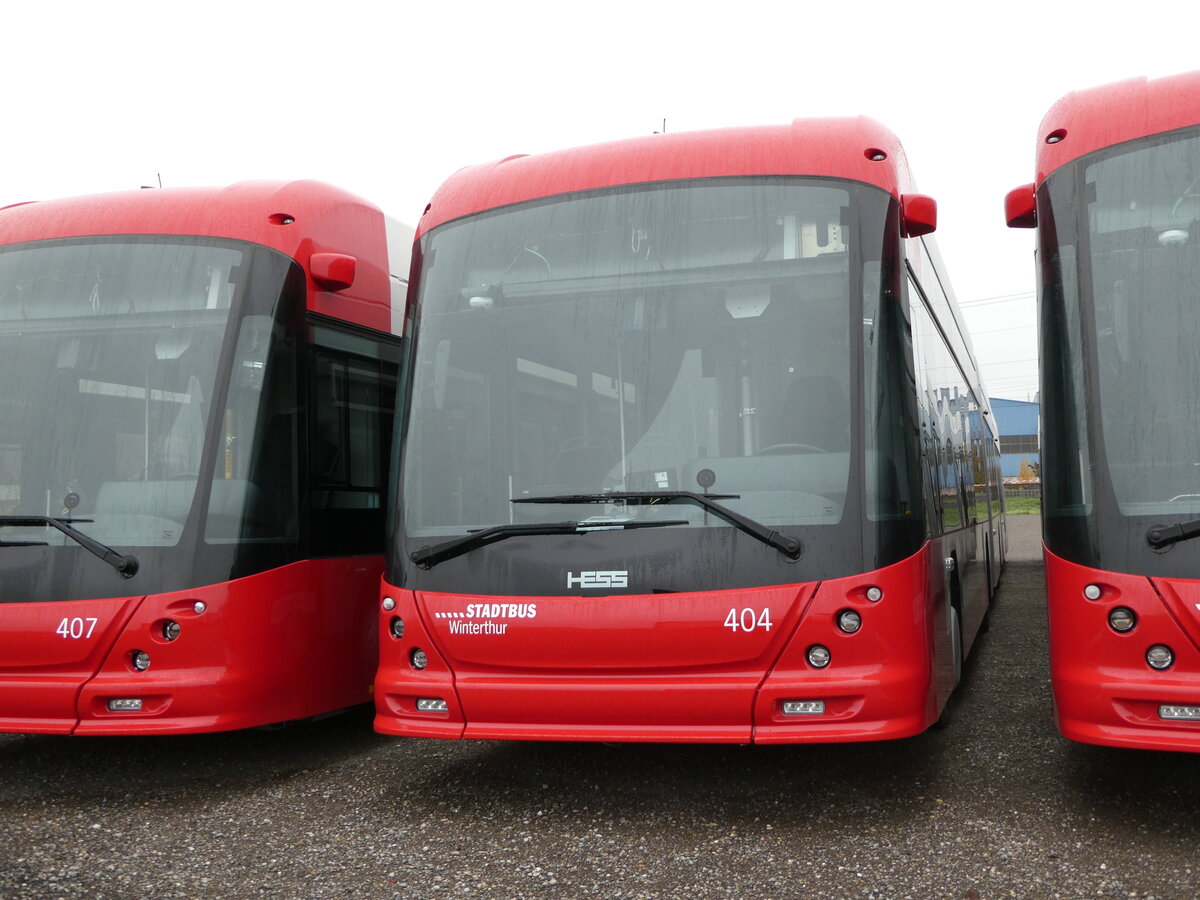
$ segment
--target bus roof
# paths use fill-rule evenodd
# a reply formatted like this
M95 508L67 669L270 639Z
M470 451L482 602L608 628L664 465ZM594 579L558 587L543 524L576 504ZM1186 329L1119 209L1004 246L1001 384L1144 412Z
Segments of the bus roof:
M31 202L0 208L0 245L66 238L114 235L165 235L237 239L269 247L294 259L309 275L309 310L384 332L400 333L401 321L393 307L389 268L394 264L401 279L408 276L409 251L405 245L413 232L405 226L390 226L397 235L390 260L386 220L379 208L349 192L317 181L302 180L286 182L240 182L227 187L150 189ZM316 253L352 255L356 260L352 286L326 290L312 278L310 259Z
M452 175L437 191L420 223L420 231L481 211L570 192L672 180L738 176L803 175L843 178L872 184L897 196L914 188L902 146L890 130L868 117L796 119L792 124L652 135L532 155L520 155L466 168Z
M1152 80L1142 77L1069 93L1052 106L1041 122L1037 155L1037 184L1065 164L1100 149L1145 136L1166 132L1200 123L1200 72L1191 72Z
M71 237L128 234L153 234L219 237L250 241L270 247L304 263L312 252L348 252L346 248L382 233L383 213L372 204L346 191L317 181L243 182L226 187L148 189L23 203L0 209L0 244Z

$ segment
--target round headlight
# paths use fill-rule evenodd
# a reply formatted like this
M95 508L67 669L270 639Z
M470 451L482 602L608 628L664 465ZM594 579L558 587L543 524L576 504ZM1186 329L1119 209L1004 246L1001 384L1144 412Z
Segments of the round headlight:
M393 616L390 621L390 632L393 638L400 639L404 636L405 628L403 619L398 616Z
M206 603L203 601L196 601L193 605L193 611L198 615L202 614L206 611L207 607Z
M829 649L821 645L812 645L807 652L807 659L810 665L816 668L820 669L828 666L831 660L831 655Z
M867 599L872 602L877 602L881 600L883 596L882 590L877 586L872 586L867 589L866 594Z
M395 599L391 597L385 597L382 601L382 607L386 612L395 609L396 603Z
M181 633L181 627L179 623L173 620L167 620L162 625L161 631L164 639L169 642L177 640Z
M428 659L426 653L420 649L415 649L411 652L410 659L411 664L414 669L421 670L427 667L428 663Z
M851 609L844 609L837 615L837 625L840 630L847 634L854 634L861 628L862 624L861 616L855 611Z
M147 670L150 666L151 662L149 654L141 650L133 650L130 656L131 664L134 669L139 672Z
M1100 586L1096 584L1087 584L1083 591L1085 598L1093 601L1099 599L1102 593Z
M1125 607L1116 607L1111 610L1108 615L1108 620L1111 628L1120 633L1126 633L1132 630L1137 624L1137 619L1135 614L1132 610Z
M1168 668L1172 665L1174 660L1173 651L1165 645L1157 644L1150 647L1146 653L1146 661L1149 666L1157 670L1164 670Z

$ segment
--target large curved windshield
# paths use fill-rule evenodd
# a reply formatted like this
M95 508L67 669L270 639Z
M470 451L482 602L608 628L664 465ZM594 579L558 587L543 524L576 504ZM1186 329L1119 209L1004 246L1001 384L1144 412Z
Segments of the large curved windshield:
M843 519L850 470L852 292L858 289L854 186L831 181L772 178L641 186L550 199L449 224L426 237L402 487L405 531L413 538L453 535L509 523L662 518L698 527L731 527L698 504L563 504L563 497L615 492L705 492L740 514L770 526L833 525ZM874 214L883 222L886 196Z
M1089 252L1097 344L1098 384L1104 449L1118 504L1126 516L1200 511L1200 355L1196 351L1196 289L1200 281L1200 137L1195 135L1154 143L1094 161L1084 169L1084 182L1088 205Z
M1194 573L1184 554L1156 554L1145 540L1150 526L1200 517L1200 355L1195 351L1196 287L1200 282L1200 130L1192 129L1131 142L1087 157L1050 175L1039 199L1045 285L1042 305L1045 465L1047 540L1053 551L1081 562L1119 570L1177 574Z
M0 450L0 515L64 517L77 521L79 530L109 545L172 546L178 542L196 490L221 350L244 249L225 243L170 240L95 239L52 241L0 247ZM11 527L11 518L0 539L71 543L66 537L44 528Z

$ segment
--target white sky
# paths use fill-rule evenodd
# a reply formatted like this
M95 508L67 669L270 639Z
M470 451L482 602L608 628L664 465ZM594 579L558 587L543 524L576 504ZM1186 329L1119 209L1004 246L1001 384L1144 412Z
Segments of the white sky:
M905 146L919 185L939 201L938 241L972 333L991 395L1030 400L1038 387L1032 232L1007 230L1002 219L1005 191L1032 180L1035 131L1049 104L1070 90L1144 74L1156 76L1199 68L1200 4L1187 0L1139 4L1010 0L993 3L851 0L715 3L642 0L390 3L385 0L193 2L19 0L4 7L0 75L5 88L3 142L0 146L0 204L153 185L221 185L248 179L316 178L353 190L402 220L415 221L437 185L459 167L500 157L645 134L667 125L669 131L774 123L812 115L871 115L895 131Z

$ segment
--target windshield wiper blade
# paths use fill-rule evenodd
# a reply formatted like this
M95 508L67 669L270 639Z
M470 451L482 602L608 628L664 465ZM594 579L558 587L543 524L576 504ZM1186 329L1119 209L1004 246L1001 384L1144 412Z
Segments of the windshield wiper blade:
M739 529L781 552L790 559L798 559L803 549L798 540L784 536L774 529L738 513L715 501L719 499L739 499L739 494L701 494L685 491L654 490L650 491L616 491L584 494L564 495L512 499L512 503L604 503L613 502L667 504L679 502L692 503L705 509Z
M87 520L72 520L47 516L3 515L0 519L0 525L19 527L49 526L59 531L114 568L125 578L130 578L138 571L139 565L136 559L131 555L124 555L74 528L69 522Z
M1171 526L1154 526L1147 533L1146 538L1151 547L1155 549L1160 549L1180 542L1189 540L1200 536L1200 520L1194 520Z
M687 525L687 520L627 521L598 520L593 522L582 522L570 521L550 523L506 524L484 529L412 552L409 557L419 568L428 569L441 562L466 553L490 543L516 536L566 534L584 534L596 531Z

